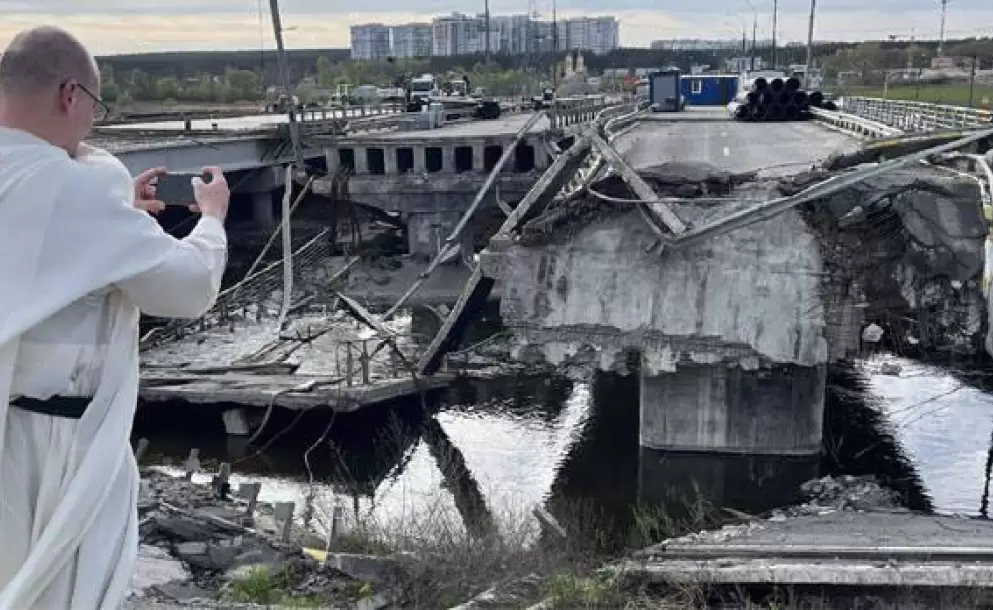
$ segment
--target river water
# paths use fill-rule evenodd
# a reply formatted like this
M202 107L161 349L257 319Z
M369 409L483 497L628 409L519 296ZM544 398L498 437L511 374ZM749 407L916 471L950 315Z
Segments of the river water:
M601 376L589 384L544 376L465 382L429 400L427 417L417 400L331 419L329 414L310 413L261 453L226 439L216 412L202 407L157 405L139 410L134 436L151 439L146 462L178 473L191 447L199 448L203 469L197 480L207 481L221 461L234 462L234 483L262 481L262 500L294 500L299 511L313 505L318 524L336 502L350 516L386 529L416 535L474 527L493 519L505 532L526 532L534 520L527 516L535 505L569 506L621 525L629 521L638 493L638 389L632 378ZM822 474L875 474L898 490L911 508L969 515L985 515L993 423L993 393L984 388L985 376L881 354L846 366L834 366L830 372ZM276 416L268 425L274 434L289 422Z

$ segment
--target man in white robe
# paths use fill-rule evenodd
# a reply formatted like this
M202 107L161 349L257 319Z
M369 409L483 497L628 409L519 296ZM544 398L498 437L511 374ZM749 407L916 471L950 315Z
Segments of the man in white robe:
M202 216L190 235L180 241L165 233L147 212L162 206L150 198L149 180L158 172L147 172L134 181L117 158L82 143L100 109L100 80L94 60L73 36L57 28L36 28L15 37L0 60L0 610L109 610L121 606L134 570L138 542L136 504L139 479L129 440L138 387L138 311L158 316L196 318L210 308L216 298L226 262L227 243L223 224L229 201L228 185L216 167L208 184L195 180L196 207ZM74 415L65 405L80 407Z

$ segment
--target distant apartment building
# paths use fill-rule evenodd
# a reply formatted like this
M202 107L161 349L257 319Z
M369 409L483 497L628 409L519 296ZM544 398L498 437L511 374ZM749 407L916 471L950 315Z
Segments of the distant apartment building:
M355 25L350 28L351 40L351 58L359 60L379 59L387 57L391 55L390 28L382 24L369 24Z
M535 40L538 33L535 27L537 22L532 20L528 15L511 15L507 16L490 16L490 29L496 43L494 51L514 55L523 55L536 50ZM485 30L485 15L482 26Z
M388 27L381 24L368 24L351 26L351 50L353 59L376 59L392 55L397 57L452 56L485 53L488 39L489 52L516 55L576 50L605 54L619 47L619 24L614 16L570 18L553 22L535 19L526 14L490 16L488 29L485 15L454 14L436 17L431 23L411 23Z
M432 23L410 23L391 27L392 54L396 57L404 58L423 57L432 55Z
M565 26L567 38L566 49L590 51L595 54L605 54L619 47L619 26L615 17L604 16L606 17L582 17L565 20Z

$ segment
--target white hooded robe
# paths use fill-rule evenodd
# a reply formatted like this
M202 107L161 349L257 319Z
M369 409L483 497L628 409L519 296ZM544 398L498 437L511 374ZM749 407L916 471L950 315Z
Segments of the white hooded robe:
M77 159L26 132L0 127L0 610L111 610L121 606L134 570L138 540L136 506L139 479L129 440L138 391L138 311L160 316L197 318L214 303L225 268L227 244L222 222L203 216L189 236L179 241L166 233L150 215L133 207L133 182L125 167L114 156L85 146ZM28 412L8 405L17 396L45 399L54 395L93 397L83 418L76 420Z

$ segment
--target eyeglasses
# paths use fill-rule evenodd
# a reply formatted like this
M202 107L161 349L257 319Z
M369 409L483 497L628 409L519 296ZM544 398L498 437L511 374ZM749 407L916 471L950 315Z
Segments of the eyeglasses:
M77 83L77 86L95 102L94 111L94 120L97 122L103 122L110 113L110 108L106 103L82 84Z
M101 122L105 120L110 113L110 109L104 101L82 84L77 82L73 84L95 102L93 113L95 122ZM63 84L63 86L69 85L69 82Z

